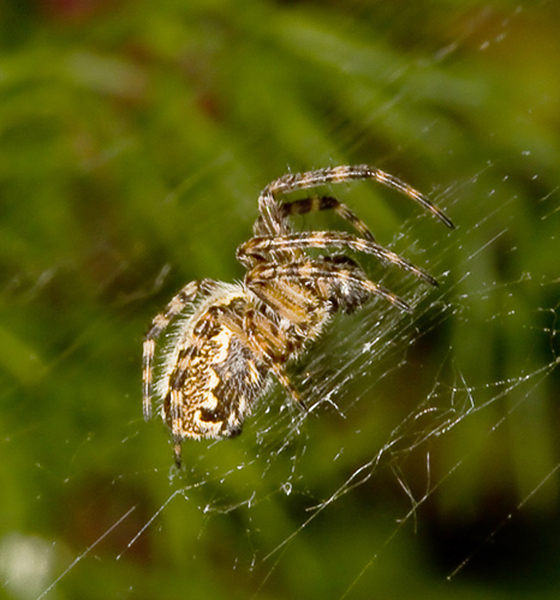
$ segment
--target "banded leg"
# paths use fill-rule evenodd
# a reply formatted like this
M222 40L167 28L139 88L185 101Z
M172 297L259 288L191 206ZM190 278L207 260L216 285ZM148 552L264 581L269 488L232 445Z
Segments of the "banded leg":
M318 261L307 261L309 262L278 266L269 264L257 265L247 274L246 281L247 286L266 302L269 302L266 292L266 288L262 289L262 284L283 279L295 284L318 284L322 280L328 282L334 291L336 284L340 288L345 284L349 290L343 294L347 297L346 305L349 310L353 310L366 302L373 296L378 296L389 302L404 312L412 312L411 306L394 293L382 286L368 279L361 271L359 267L350 268L333 263ZM351 301L352 296L356 298L355 306Z
M281 335L277 326L269 322L257 324L259 317L258 312L251 310L246 313L243 323L243 334L248 345L265 365L266 363L278 381L288 393L296 405L302 410L306 410L307 408L298 391L291 382L284 368L284 366L290 355L281 356L273 352L272 349L282 346Z
M452 221L422 193L401 180L380 169L366 165L347 165L327 168L308 172L285 175L266 186L259 197L259 211L262 216L262 232L272 235L282 233L281 220L281 213L278 209L278 203L276 196L281 193L287 193L297 190L306 189L330 183L339 183L354 180L361 180L372 179L385 186L394 189L413 200L444 223L448 228L454 228Z
M237 259L248 268L253 268L257 263L270 262L268 259L276 250L295 251L313 248L336 249L347 249L372 255L381 260L392 263L412 273L421 279L432 285L437 286L437 281L429 274L397 254L375 243L345 232L314 231L310 232L302 232L280 236L271 236L255 237L240 245L237 250Z
M283 212L286 217L294 215L305 214L309 212L317 212L325 210L332 210L341 218L349 223L366 239L375 243L375 237L364 222L346 205L335 198L330 196L311 196L306 198L284 203L281 206Z
M288 393L295 404L299 408L306 413L308 409L306 404L301 397L298 391L291 382L282 365L283 364L277 363L272 363L271 368L276 378Z
M174 461L177 469L181 469L182 464L181 451L181 446L183 438L179 430L179 414L180 416L179 408L182 399L181 398L180 391L171 389L165 402L169 405L164 409L170 412L172 421L170 427L174 444L173 445Z
M184 310L187 306L193 302L199 293L209 293L216 284L212 280L205 279L203 280L190 282L179 291L166 306L165 309L154 318L145 336L143 344L143 412L145 420L149 420L152 416L152 403L151 399L152 393L153 367L153 362L155 351L155 343L164 330L168 327L172 320Z

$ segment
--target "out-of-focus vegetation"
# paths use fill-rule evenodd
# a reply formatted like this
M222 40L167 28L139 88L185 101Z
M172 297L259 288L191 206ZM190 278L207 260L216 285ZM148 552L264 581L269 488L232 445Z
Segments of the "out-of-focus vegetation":
M167 0L163 2L103 0L10 1L0 6L0 484L0 575L6 598L35 598L82 552L89 550L48 595L52 598L292 598L338 598L379 551L381 557L358 580L348 597L448 598L553 597L559 588L557 487L549 483L535 504L517 512L499 540L519 553L491 555L493 541L481 543L557 464L558 375L548 372L558 346L549 329L557 329L559 254L557 218L560 150L560 13L555 3L330 0L301 1ZM167 482L171 453L162 425L140 420L140 341L150 319L185 281L202 277L229 280L243 276L234 248L249 236L260 188L285 172L353 162L374 164L400 176L439 200L459 226L453 251L438 257L437 235L448 236L430 222L417 247L427 247L440 271L448 270L459 307L409 360L428 365L413 380L385 385L384 412L426 393L449 348L477 402L499 398L479 420L466 420L460 432L433 445L434 484L475 448L479 457L417 511L418 534L407 530L379 550L379 542L396 530L394 505L406 513L407 500L394 477L381 473L342 497L311 526L298 531L310 502L273 491L250 510L204 516L199 508L211 498L237 494L233 483L225 494L218 482L173 501L127 550L127 545L176 488L189 482ZM314 419L299 493L321 498L377 450L352 440L353 427L325 418ZM371 185L352 204L385 244L416 208ZM511 381L542 369L544 381L521 406L522 420L509 413L526 389L499 397ZM346 463L325 462L330 436L348 435ZM449 585L444 578L477 544L482 543L481 554ZM230 460L239 447L227 441L213 448L212 460ZM374 442L380 435L378 417L364 420L363 426ZM268 561L264 557L297 530L294 541ZM260 471L248 461L240 477L261 479ZM488 433L503 415L507 423L487 442ZM409 464L402 479L415 488L415 475ZM499 222L507 205L508 223Z

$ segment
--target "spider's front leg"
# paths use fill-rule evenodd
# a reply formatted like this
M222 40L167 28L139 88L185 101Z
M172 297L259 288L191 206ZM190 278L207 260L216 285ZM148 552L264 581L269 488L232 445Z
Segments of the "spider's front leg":
M347 313L356 311L376 296L384 299L404 312L412 312L411 306L391 291L367 278L366 274L356 262L345 256L333 256L320 259L311 259L286 265L263 264L255 266L247 275L246 282L253 292L269 305L276 301L274 294L270 292L270 282L284 282L284 288L293 289L302 288L315 288L317 300L327 304L330 313L340 310Z
M275 206L279 207L280 211L276 210L276 217L283 225L282 230L278 226L274 231L274 235L278 235L283 232L285 234L292 232L291 228L288 223L287 219L295 215L300 215L331 210L340 218L348 223L363 237L371 242L375 242L375 237L363 220L358 217L348 206L332 196L320 196L314 195L304 198L287 202L281 202L277 200ZM263 236L270 235L270 229L266 228L264 219L260 216L255 222L253 230L255 236Z
M292 254L295 260L303 258L303 251L313 248L322 249L350 250L374 256L382 261L392 263L412 273L421 279L432 285L437 286L437 281L429 274L394 252L378 244L357 236L348 233L335 231L309 231L277 236L268 236L254 237L239 246L236 255L239 261L249 269L265 262L276 262L269 259L277 253Z
M448 228L454 228L452 221L422 193L398 178L380 169L367 165L343 165L300 173L289 173L268 184L259 197L259 211L262 217L261 228L254 233L258 235L279 235L289 233L284 225L277 196L297 190L306 189L332 183L338 183L356 180L373 180L410 198L445 224Z

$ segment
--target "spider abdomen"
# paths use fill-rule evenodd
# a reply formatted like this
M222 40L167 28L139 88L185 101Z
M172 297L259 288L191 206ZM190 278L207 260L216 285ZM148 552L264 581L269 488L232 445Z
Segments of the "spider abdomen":
M256 399L263 393L267 377L267 366L249 347L243 331L243 316L253 309L253 297L240 285L221 284L215 293L197 306L192 315L179 324L175 336L174 351L165 358L159 385L159 393L163 399L162 414L177 443L185 439L233 437L241 432L242 422Z

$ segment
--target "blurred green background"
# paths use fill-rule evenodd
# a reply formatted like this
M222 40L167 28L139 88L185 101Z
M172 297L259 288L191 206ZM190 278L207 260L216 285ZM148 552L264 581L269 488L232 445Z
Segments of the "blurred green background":
M0 563L1 596L12 599L47 598L450 598L557 598L560 591L560 513L558 509L558 312L560 285L560 10L556 2L398 1L165 0L161 2L104 0L11 0L0 5ZM283 173L346 163L371 163L398 175L436 200L459 226L450 233L407 200L371 184L336 188L381 239L442 279L439 290L415 291L419 284L397 273L394 289L420 303L415 321L377 303L351 319L337 319L334 329L296 369L296 379L317 401L327 396L341 411L321 406L296 427L282 392L275 387L236 441L185 444L186 473L170 480L171 450L163 424L142 421L140 389L141 340L149 321L187 280L204 277L230 281L243 276L234 248L249 237L260 188ZM373 340L385 352L374 359L358 345ZM334 226L334 219L307 217L302 226ZM470 558L450 582L445 578Z

